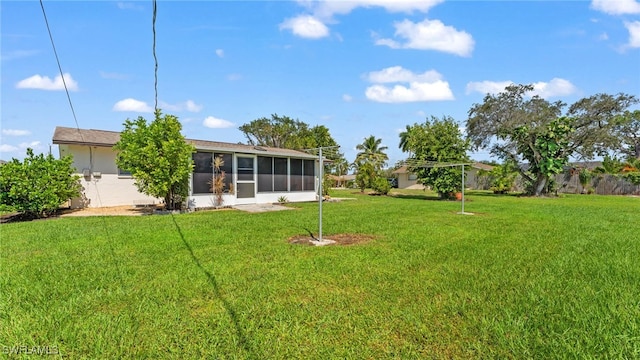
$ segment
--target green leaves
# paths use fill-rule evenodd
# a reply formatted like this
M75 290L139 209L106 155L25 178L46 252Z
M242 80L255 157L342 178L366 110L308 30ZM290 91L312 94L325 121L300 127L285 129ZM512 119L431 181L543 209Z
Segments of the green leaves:
M529 85L514 85L506 87L504 92L496 95L487 95L482 104L474 104L470 110L467 125L468 136L475 148L483 148L490 147L493 154L505 160L529 163L528 170L519 171L524 179L532 184L532 194L539 195L549 192L550 176L561 172L569 157L578 154L587 159L596 154L602 155L611 149L618 150L619 138L613 131L618 123L619 134L630 132L621 125L629 123L620 120L620 116L630 106L638 102L634 96L623 94L615 95L599 94L582 99L570 106L569 110L563 115L564 103L558 101L553 103L536 96L530 96L533 86ZM640 150L640 140L638 144Z
M188 180L193 168L192 155L196 148L186 142L181 132L181 125L176 116L170 115L163 116L159 110L155 113L155 120L148 125L144 117L139 117L135 120L126 120L124 124L125 128L121 134L120 141L113 147L118 153L116 160L118 167L131 172L139 191L148 195L165 199L165 206L169 209L177 209L188 195Z
M462 137L458 124L452 117L446 116L439 118L432 116L431 120L427 120L422 124L416 124L406 127L406 131L400 134L401 142L400 148L413 154L410 158L413 162L468 162L467 152L470 148L470 142ZM410 170L414 171L422 184L430 186L443 197L447 197L451 194L461 190L461 168L416 168Z
M270 118L263 117L252 121L239 127L251 145L264 146L300 150L320 147L337 146L337 144L330 134L328 128L322 125L311 127L307 124L299 120L295 120L287 116L280 116L277 114L272 114ZM335 160L332 156L328 158Z
M80 189L79 176L74 175L75 170L72 166L73 160L70 156L57 160L50 154L46 156L41 154L35 156L32 149L27 149L27 156L22 163L16 158L0 167L0 204L12 207L30 217L41 217L56 211L61 204L72 198L80 196Z

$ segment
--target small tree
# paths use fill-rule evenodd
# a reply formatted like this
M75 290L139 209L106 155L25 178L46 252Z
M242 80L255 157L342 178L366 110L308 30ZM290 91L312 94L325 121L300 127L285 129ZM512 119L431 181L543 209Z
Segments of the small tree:
M406 127L406 131L400 134L400 148L404 151L412 154L409 159L412 164L417 164L431 162L449 163L456 162L467 162L468 158L466 154L470 146L468 141L463 138L458 125L453 118L446 116L441 119L433 116L423 124L416 124ZM462 189L461 171L460 167L434 167L428 168L417 166L408 169L415 173L422 184L430 186L438 193L441 198L449 198L456 192Z
M127 119L124 124L125 128L121 135L120 140L113 148L119 152L116 159L118 167L131 172L139 191L151 196L163 198L165 203L165 208L171 210L180 208L188 193L188 181L193 168L192 153L196 151L193 146L187 143L181 132L181 125L176 116L170 115L162 116L161 110L156 110L155 119L149 125L143 117L133 120Z
M376 171L373 164L368 162L358 164L353 164L356 166L357 172L355 181L357 185L362 193L367 188L371 188L371 186L376 177Z
M579 171L578 175L579 181L582 187L582 193L586 193L590 190L587 187L590 185L593 175L591 171L587 168L581 168Z
M211 189L215 196L215 206L222 206L224 202L223 196L225 185L225 179L226 175L225 171L221 170L222 166L224 166L224 161L222 156L217 156L213 161L213 166L214 174L211 183Z
M386 177L378 177L373 181L372 188L377 194L382 195L387 195L391 189L391 185Z
M28 217L33 218L46 216L56 211L63 202L79 196L81 187L78 175L74 175L75 171L72 166L73 160L70 156L57 160L50 154L46 156L42 154L34 155L33 150L29 148L24 162L14 159L0 167L0 204L11 207L18 211L22 212Z
M494 165L492 170L488 171L484 170L479 171L479 175L488 177L490 185L489 189L496 194L504 194L512 190L513 188L518 174L517 165L507 161L501 165Z

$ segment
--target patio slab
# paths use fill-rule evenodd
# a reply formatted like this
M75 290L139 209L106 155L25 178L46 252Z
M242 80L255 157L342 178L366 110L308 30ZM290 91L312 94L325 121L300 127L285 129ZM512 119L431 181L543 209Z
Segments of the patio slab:
M251 204L235 205L231 207L235 209L252 213L257 213L275 211L292 210L292 208L277 204L272 204L266 203L268 204Z

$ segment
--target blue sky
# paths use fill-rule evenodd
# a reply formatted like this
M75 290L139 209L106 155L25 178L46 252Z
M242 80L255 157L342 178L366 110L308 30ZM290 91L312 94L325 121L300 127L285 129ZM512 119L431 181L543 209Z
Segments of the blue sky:
M246 142L238 126L275 113L296 118L311 125L326 125L350 162L356 155L355 146L370 134L382 139L389 148L390 165L406 156L398 149L399 131L430 116L451 115L464 126L470 106L481 101L486 92L497 93L510 82L536 84L536 93L550 100L570 103L597 93L625 93L640 95L640 4L637 0L551 1L392 1L388 0L306 1L157 1L158 107L181 118L185 137L230 142ZM154 82L152 48L152 1L43 1L79 127L120 131L125 120L142 116L151 121L154 102ZM40 5L37 1L2 1L1 6L1 159L22 158L28 146L42 153L48 151L55 126L76 127L61 80ZM490 158L486 151L472 154L478 160Z

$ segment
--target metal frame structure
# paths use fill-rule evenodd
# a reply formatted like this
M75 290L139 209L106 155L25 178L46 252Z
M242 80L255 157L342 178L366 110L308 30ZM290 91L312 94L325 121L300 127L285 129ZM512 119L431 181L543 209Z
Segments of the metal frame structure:
M472 163L455 163L439 162L423 161L416 160L412 161L404 161L402 164L407 166L409 168L427 168L450 167L455 167L460 166L462 171L462 175L461 192L462 196L461 201L461 211L457 214L468 215L473 215L473 213L469 213L465 212L465 191L464 193L465 185L465 174L464 167L468 165L472 165Z

